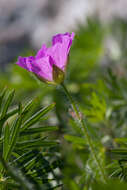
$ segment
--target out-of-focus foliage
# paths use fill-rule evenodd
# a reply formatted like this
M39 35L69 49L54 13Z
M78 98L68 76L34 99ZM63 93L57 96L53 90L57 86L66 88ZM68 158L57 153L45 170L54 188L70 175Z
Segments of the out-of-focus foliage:
M31 148L30 144L22 144L25 139L27 141L40 138L40 133L36 137L36 131L41 132L34 127L32 133L29 129L25 128L24 132L21 132L21 142L16 144L14 142L15 148L10 151L13 153L8 163L5 158L7 153L1 147L1 151L4 156L5 161L1 159L2 167L7 168L12 171L15 171L11 167L16 167L18 171L24 167L21 171L25 173L24 178L22 179L20 172L18 178L22 180L28 180L28 185L33 181L38 183L37 176L32 176L31 169L31 167L35 167L35 173L38 167L43 167L43 163L34 161L34 157L39 157L44 156L44 161L46 154L49 154L47 161L49 165L56 161L53 160L52 154L54 154L56 160L58 160L57 153L61 154L62 165L63 165L62 171L63 179L62 178L63 187L59 187L56 189L75 190L95 190L110 189L113 187L117 190L125 190L127 186L127 140L126 136L127 132L127 74L126 76L127 68L126 64L127 58L127 36L127 22L124 20L117 19L109 25L103 25L99 20L91 18L93 19L88 19L87 25L83 26L79 25L79 29L75 32L76 36L70 53L68 69L65 83L77 104L81 112L86 118L88 126L88 130L94 144L94 148L99 158L100 162L105 169L108 180L108 184L103 184L100 174L92 157L89 148L81 130L74 121L75 114L72 110L68 101L63 92L61 87L57 87L44 84L36 80L34 76L13 63L8 66L6 73L0 75L0 88L6 87L11 89L15 89L16 95L14 103L21 101L25 102L32 98L38 97L38 101L32 112L29 116L36 110L38 106L45 106L53 102L57 102L53 113L53 117L49 118L48 122L57 124L59 129L55 136L61 142L61 146L60 150L52 149L48 149L48 152L44 150L45 154L44 155L40 151L41 145L43 149L43 143L38 147L36 151L30 153L26 161L22 155L28 154L20 148L21 143L23 148L27 149ZM4 139L8 139L8 130L10 125L14 126L9 118L8 124L7 122L4 128L7 130L2 130L1 146L5 148L8 144L4 142ZM17 116L22 115L23 109L20 105L16 110ZM61 184L60 173L58 173L58 177L54 176L57 182L55 185ZM5 118L9 102L8 102L3 111L2 114ZM0 179L5 179L10 183L10 178L6 178L6 173ZM27 178L27 171L29 171L28 175L32 177L30 181ZM13 90L9 96L9 100L13 95ZM19 156L21 156L21 160L18 161ZM48 138L52 138L52 134ZM27 166L23 166L25 162ZM16 185L20 183L18 180ZM13 119L17 122L16 118ZM31 154L33 157L29 157ZM11 161L13 165L10 165ZM47 130L52 128L47 128ZM17 161L12 161L16 159Z

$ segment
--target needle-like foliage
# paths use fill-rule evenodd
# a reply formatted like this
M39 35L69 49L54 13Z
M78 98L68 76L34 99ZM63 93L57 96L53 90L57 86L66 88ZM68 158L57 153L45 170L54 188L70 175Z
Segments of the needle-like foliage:
M6 89L1 92L0 98L1 102L0 120L0 132L1 130L0 139L0 189L21 189L25 190L46 189L53 189L57 186L61 186L60 177L61 160L58 154L57 156L58 146L58 141L49 138L49 132L57 131L58 127L56 126L52 126L45 124L40 120L49 112L55 107L55 102L46 107L40 109L36 111L29 115L31 109L35 102L35 100L31 101L24 107L21 103L12 109L11 110L11 106L13 99L14 95L14 91L9 91ZM57 168L57 174L56 170Z

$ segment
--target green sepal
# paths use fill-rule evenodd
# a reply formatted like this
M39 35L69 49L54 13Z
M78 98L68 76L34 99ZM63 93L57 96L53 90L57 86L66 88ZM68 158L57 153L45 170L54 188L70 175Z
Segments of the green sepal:
M54 64L53 65L53 81L57 84L61 84L64 80L64 72L58 67Z

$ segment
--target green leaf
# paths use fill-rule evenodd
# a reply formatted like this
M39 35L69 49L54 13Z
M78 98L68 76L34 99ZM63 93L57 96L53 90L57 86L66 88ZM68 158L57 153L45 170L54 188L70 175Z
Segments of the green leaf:
M99 183L94 182L92 185L92 189L95 190L112 190L114 188L116 190L123 190L127 189L127 184L126 183L119 180L120 179L116 179L114 180L109 180L107 184Z
M50 104L52 105L47 106L47 107L40 110L26 121L25 122L22 127L21 129L22 131L31 126L37 122L39 121L39 119L51 110L52 110L55 105L55 103Z
M127 138L116 138L114 139L116 143L117 142L119 144L125 146L123 147L127 147Z
M127 157L127 149L125 148L116 148L118 149L113 149L109 151L109 154L111 154L111 156L117 160L120 159L126 159Z
M0 121L0 135L1 137L2 130L5 120L3 119L1 120Z
M22 113L22 105L23 104L19 103L18 108L18 114L21 115Z
M5 161L7 158L7 157L9 146L10 132L9 126L10 127L7 122L7 126L6 124L4 128L4 133L3 146L3 157Z
M4 106L3 105L2 115L1 113L1 118L2 120L5 116L11 103L14 96L14 90L12 90L8 95L7 99Z
M70 183L71 189L76 190L80 190L80 189L77 184L73 181L70 181Z
M69 141L75 144L82 145L86 145L86 143L85 139L84 139L80 137L69 135L64 135L64 138Z
M101 98L100 100L100 97L94 92L93 91L91 98L89 102L91 106L91 108L89 109L85 109L84 112L87 117L87 119L88 117L90 121L94 123L103 121L105 118L106 108L106 104L105 100Z
M15 108L13 109L8 112L7 113L5 116L4 120L6 120L10 117L16 114L17 112L18 114L19 108Z
M1 107L4 96L7 90L7 88L5 88L0 95L0 109L1 111Z
M21 171L16 168L14 168L10 166L9 167L9 163L8 165L4 160L5 159L0 158L0 160L4 168L7 172L15 181L16 183L17 181L20 185L21 188L22 186L24 190L34 190L33 184L30 183L25 177L22 173Z
M57 130L59 128L56 126L47 126L45 127L40 127L27 129L22 132L21 131L21 135L27 135L39 133L44 132L48 132Z
M28 102L24 108L23 109L22 114L26 114L33 106L36 102L37 100L37 98L34 99Z
M50 141L44 141L44 139L38 139L34 140L21 142L18 142L17 144L17 148L20 149L25 149L23 150L28 149L32 149L41 147L45 147L54 146L58 144L58 142Z
M10 139L9 144L9 148L8 152L7 157L9 157L15 146L17 141L17 139L19 135L20 127L21 127L22 119L21 115L19 115L14 123L14 124L11 129Z

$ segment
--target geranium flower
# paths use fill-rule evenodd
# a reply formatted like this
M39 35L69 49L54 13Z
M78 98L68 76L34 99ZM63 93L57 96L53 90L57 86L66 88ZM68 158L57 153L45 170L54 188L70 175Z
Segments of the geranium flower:
M63 34L59 34L55 35L52 39L52 46L48 48L47 48L45 44L43 44L41 49L37 52L36 56L24 57L19 56L18 61L16 64L25 69L33 73L41 80L48 83L58 83L56 84L63 82L68 58L69 53L73 38L74 38L74 33L70 34L71 33L67 33Z

